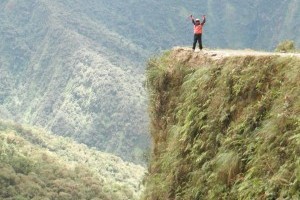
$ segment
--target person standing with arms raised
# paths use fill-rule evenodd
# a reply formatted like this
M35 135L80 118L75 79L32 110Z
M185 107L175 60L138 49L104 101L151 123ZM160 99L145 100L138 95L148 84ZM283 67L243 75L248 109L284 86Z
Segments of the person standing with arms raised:
M192 20L193 25L194 23L194 36L193 49L195 52L196 45L198 40L199 45L199 49L202 50L203 46L202 45L202 37L203 27L206 21L206 16L204 15L201 17L203 18L202 22L198 19L194 19L193 15L190 16L190 17Z

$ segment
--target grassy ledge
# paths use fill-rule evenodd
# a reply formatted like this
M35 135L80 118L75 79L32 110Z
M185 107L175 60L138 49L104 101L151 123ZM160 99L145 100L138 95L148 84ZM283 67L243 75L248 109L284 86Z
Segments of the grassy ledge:
M204 55L185 51L173 50L166 53L160 57L151 59L148 63L147 76L147 85L150 98L151 133L153 144L152 158L149 167L149 174L146 180L146 189L143 199L152 200L159 200L174 199L178 200L227 199L300 199L300 65L300 59L296 57L269 56L237 56L214 60Z

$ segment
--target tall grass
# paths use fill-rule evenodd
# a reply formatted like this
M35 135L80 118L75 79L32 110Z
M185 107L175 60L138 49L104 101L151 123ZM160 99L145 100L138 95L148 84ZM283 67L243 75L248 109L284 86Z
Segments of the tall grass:
M154 146L146 184L147 188L143 199L155 200L176 199L256 199L299 198L300 184L299 167L300 115L300 60L296 58L285 58L272 56L258 57L251 56L245 57L234 57L225 59L221 62L207 61L205 67L201 66L192 67L172 59L169 54L154 59L149 62L147 73L147 85L151 100L149 108L152 128L151 133Z
M291 40L287 40L280 42L277 46L275 50L277 52L285 52L283 53L290 52L294 52L296 51L295 42Z

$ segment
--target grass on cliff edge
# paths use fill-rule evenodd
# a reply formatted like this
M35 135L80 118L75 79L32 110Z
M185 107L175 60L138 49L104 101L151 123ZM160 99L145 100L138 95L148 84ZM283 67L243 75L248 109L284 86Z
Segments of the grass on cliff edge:
M144 199L153 200L175 199L179 200L224 199L300 199L300 60L296 58L272 56L258 57L251 56L227 58L218 63L213 61L193 69L186 63L179 63L170 58L171 51L159 58L155 58L149 61L147 72L147 84L150 95L151 134L154 146L146 184Z

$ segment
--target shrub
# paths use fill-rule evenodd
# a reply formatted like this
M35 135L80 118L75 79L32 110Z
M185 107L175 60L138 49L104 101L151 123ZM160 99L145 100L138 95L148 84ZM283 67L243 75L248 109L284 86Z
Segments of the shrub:
M277 46L275 50L277 52L294 52L295 50L295 46L294 41L290 40L287 40L280 42Z

